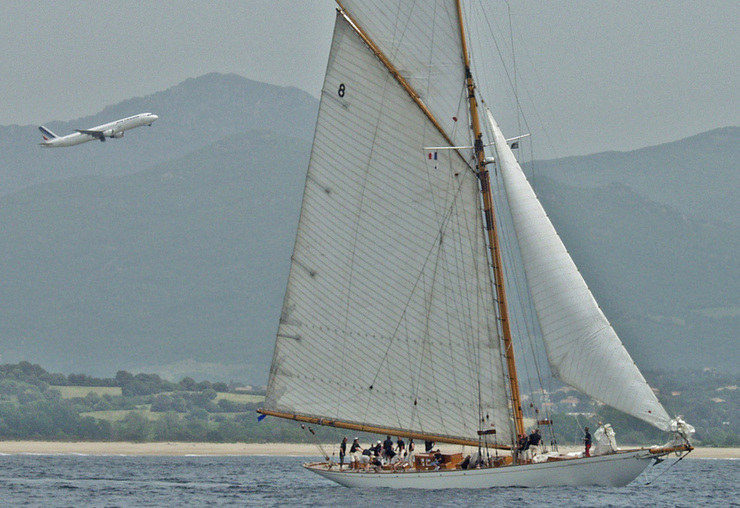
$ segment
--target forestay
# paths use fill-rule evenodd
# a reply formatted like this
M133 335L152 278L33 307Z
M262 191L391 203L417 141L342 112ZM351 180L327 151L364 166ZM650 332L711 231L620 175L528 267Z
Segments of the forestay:
M493 132L497 163L502 175L518 244L527 280L553 374L561 380L588 395L619 410L643 420L663 430L669 430L670 418L636 366L596 302L534 193L490 112L486 112Z
M470 165L473 153L453 150L428 151L423 148L450 144L340 13L337 18L306 184L302 209L265 403L266 409L455 438L478 439L477 430L496 428L499 442L509 442L512 434L480 206L478 181ZM350 14L420 94L424 102L455 144L470 145L465 109L464 72L460 59L458 19L453 2L417 2L408 15L392 22L404 2L351 2L345 2ZM434 37L433 52L414 52L412 46L423 38Z

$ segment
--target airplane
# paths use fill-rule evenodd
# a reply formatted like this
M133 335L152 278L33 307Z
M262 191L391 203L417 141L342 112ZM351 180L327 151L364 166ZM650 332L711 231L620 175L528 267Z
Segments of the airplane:
M76 145L97 139L104 142L106 137L113 138L122 138L124 135L124 131L145 125L151 126L153 122L159 119L157 115L150 113L143 113L94 127L90 129L76 129L76 133L60 137L56 135L44 126L38 127L44 139L39 145L46 148L57 147L66 147Z

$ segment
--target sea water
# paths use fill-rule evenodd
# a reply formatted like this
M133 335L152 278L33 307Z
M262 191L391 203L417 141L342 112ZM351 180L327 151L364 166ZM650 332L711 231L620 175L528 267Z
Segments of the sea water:
M651 467L627 487L617 488L592 487L528 488L500 488L473 490L444 490L434 491L375 489L361 490L342 487L301 468L306 457L221 456L155 457L61 455L0 455L0 506L61 507L101 506L110 507L233 506L328 506L338 507L373 506L454 507L503 505L514 506L646 506L655 507L740 506L740 460L685 459L679 462L670 459Z

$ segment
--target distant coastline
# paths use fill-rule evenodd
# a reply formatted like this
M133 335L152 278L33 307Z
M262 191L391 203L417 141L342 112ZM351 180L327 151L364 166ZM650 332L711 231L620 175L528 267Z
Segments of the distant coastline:
M248 456L252 455L316 457L322 455L315 444L277 443L201 443L179 442L151 442L145 443L123 442L67 442L45 441L0 441L0 454L71 454L96 455L166 456L208 455L227 456ZM707 459L740 459L740 448L706 448L698 447L686 458ZM335 452L335 444L324 444L324 449L329 453ZM571 451L570 447L561 447L561 451Z

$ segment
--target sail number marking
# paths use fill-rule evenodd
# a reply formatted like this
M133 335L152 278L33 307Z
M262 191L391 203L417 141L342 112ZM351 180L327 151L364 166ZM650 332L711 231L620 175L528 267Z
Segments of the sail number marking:
M346 88L344 83L340 83L338 90L338 92L337 92L339 97L343 98L345 95Z

